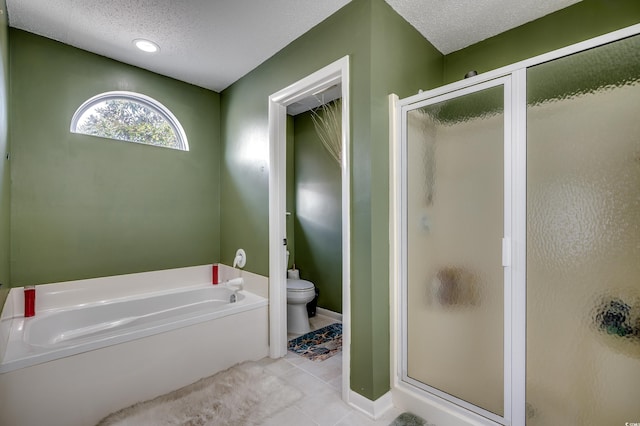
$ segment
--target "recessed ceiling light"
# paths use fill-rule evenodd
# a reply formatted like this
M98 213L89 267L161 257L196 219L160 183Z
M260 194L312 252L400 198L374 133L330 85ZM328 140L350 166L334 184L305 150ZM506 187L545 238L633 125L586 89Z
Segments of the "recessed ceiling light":
M133 44L139 49L145 52L150 53L154 53L159 51L160 47L155 43L149 40L143 39L135 39L134 41L133 39Z

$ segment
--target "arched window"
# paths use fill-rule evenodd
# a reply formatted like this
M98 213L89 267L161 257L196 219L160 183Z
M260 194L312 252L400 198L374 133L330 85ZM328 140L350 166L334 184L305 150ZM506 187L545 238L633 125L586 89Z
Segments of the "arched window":
M70 132L96 136L181 150L188 151L188 144L185 132L175 116L161 103L147 96L135 92L114 91L100 94L93 97L84 102L76 111L72 118Z

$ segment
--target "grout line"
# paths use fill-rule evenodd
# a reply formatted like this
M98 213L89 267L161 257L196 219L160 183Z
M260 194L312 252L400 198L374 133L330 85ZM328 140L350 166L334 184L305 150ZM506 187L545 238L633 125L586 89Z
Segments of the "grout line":
M297 368L302 371L306 374L319 380L330 388L330 390L340 394L340 391L330 384L330 383L307 370L301 367L300 368L300 364L294 364L289 361L289 360L282 358L286 361L292 366ZM312 362L314 361L310 361L305 359L306 362ZM339 356L338 352L337 354L333 356ZM305 357L301 357L299 358L303 358ZM342 370L341 373L342 375Z
M348 412L335 423L334 422L334 426L337 425L344 420L353 413L353 410L350 406L350 411Z

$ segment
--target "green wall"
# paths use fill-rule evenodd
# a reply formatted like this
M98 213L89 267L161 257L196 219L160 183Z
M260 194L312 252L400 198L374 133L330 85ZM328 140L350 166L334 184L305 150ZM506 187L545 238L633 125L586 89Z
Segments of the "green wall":
M370 240L371 292L364 286L360 295L352 290L352 306L366 298L370 298L370 317L353 321L353 327L370 328L371 353L366 353L367 345L352 347L353 357L370 357L370 370L356 368L356 373L361 376L370 375L375 398L387 392L389 388L390 342L389 293L389 122L388 94L395 93L401 98L416 94L420 89L427 90L440 86L442 82L443 56L413 28L409 25L384 2L375 2L372 16L372 68L370 112L371 116L371 180L370 193L371 229Z
M445 83L461 80L468 71L475 70L481 73L507 65L632 25L640 23L640 0L584 0L571 6L458 51L445 56Z
M171 268L209 263L219 260L219 165L220 160L219 121L219 94L124 64L19 30L10 29L11 94L10 99L10 138L12 147L11 242L11 282L16 286ZM187 135L190 148L187 152L69 133L70 120L77 107L87 99L99 93L114 90L134 91L150 96L168 107L180 121Z
M6 156L9 152L8 129L8 103L9 71L8 60L9 56L7 12L5 0L0 0L0 9L2 13L0 17L0 89L0 281L3 285L0 289L0 312L1 312L11 283L10 278L10 163Z
M341 203L342 183L340 166L326 150L319 138L312 120L311 111L296 116L294 122L294 136L293 140L295 201L296 205L293 220L295 227L295 262L302 279L312 281L319 291L318 306L340 313L342 312L342 208Z
M388 258L389 252L388 229L388 94L393 91L403 97L439 85L442 77L442 56L382 0L355 0L295 41L221 93L223 155L224 163L222 167L221 258L223 262L230 262L236 249L241 246L248 252L247 270L268 275L268 96L284 88L345 55L350 56L351 196L351 335L352 339L351 380L352 389L370 399L376 399L389 390L389 289Z

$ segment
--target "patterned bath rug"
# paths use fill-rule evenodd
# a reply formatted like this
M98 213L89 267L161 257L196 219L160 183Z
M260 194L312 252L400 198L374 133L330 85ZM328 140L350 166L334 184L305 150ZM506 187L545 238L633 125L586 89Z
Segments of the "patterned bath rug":
M293 339L288 342L288 349L293 352L306 358L316 362L323 361L341 351L342 345L342 323L335 323Z
M179 425L218 426L257 425L262 424L265 419L296 402L303 395L300 391L270 373L261 366L253 362L245 362L177 390L148 401L139 403L111 414L99 422L97 426L175 426Z
M424 419L412 413L408 412L404 412L397 417L389 426L436 426L427 423Z

